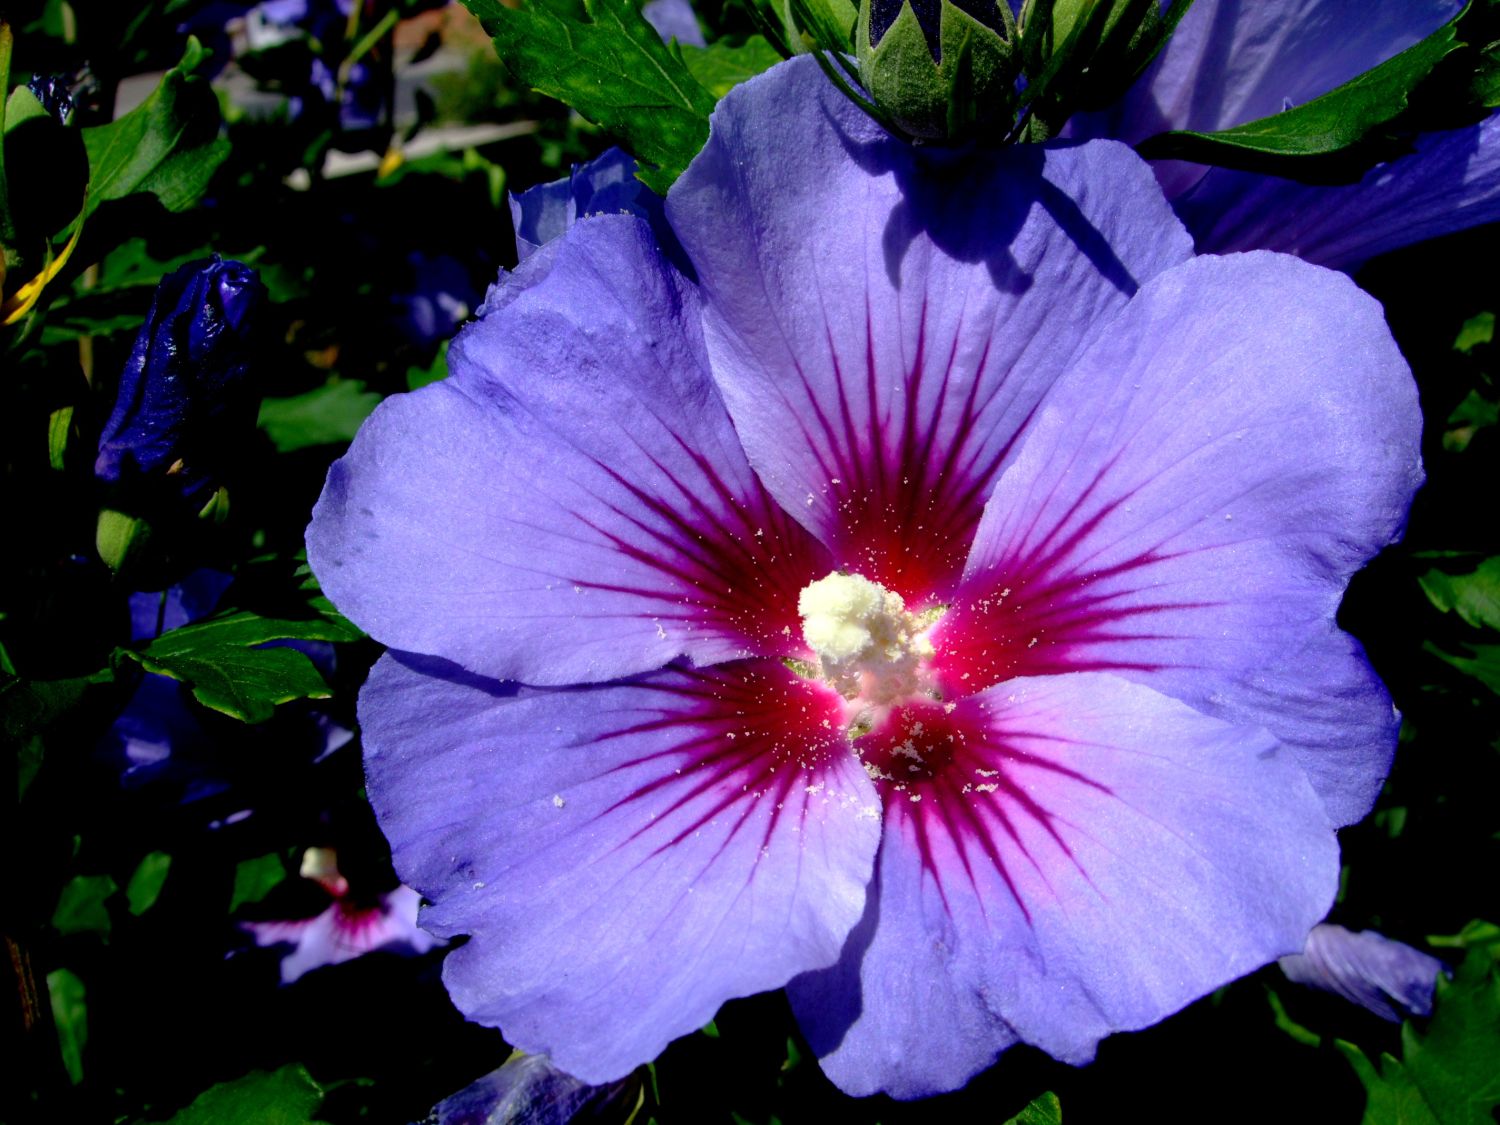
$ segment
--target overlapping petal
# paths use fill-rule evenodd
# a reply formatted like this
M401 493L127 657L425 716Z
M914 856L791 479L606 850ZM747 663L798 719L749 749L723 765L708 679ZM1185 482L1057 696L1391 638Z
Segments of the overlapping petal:
M1192 262L1149 283L1092 349L1063 377L1024 430L991 498L968 567L968 583L934 638L971 689L1011 676L1085 669L1117 670L1209 713L1271 730L1295 748L1340 824L1364 815L1384 775L1395 740L1391 704L1354 644L1337 633L1333 617L1349 576L1398 534L1420 475L1420 413L1407 367L1384 328L1380 307L1345 278L1289 258L1260 254Z
M657 668L684 653L700 663L783 650L796 619L795 599L801 586L828 569L815 542L769 499L747 464L704 366L696 331L697 298L659 254L646 224L625 216L589 218L589 236L551 243L490 295L487 315L460 334L449 353L450 379L382 404L332 471L308 533L308 555L328 594L359 625L392 647L444 657L485 675L542 684L594 682Z
M432 900L422 923L442 936L471 935L445 963L445 980L456 1003L473 1019L502 1027L511 1043L547 1054L566 1070L591 1083L619 1077L709 1019L725 999L780 986L798 972L832 963L861 914L881 825L872 783L846 749L837 697L768 660L693 670L672 669L638 680L590 689L521 692L407 655L388 655L377 665L361 700L369 792L402 878Z
M1197 0L1147 72L1113 108L1073 119L1067 133L1075 137L1114 137L1134 144L1167 130L1216 131L1275 114L1324 94L1393 56L1436 30L1463 6L1455 0L1281 0L1277 2ZM1480 124L1419 136L1411 153L1375 167L1354 184L1317 184L1178 161L1156 161L1154 172L1202 254L1262 249L1284 251L1335 269L1352 270L1379 253L1500 218L1500 121L1493 115Z
M1427 239L1500 219L1500 115L1492 115L1477 125L1419 136L1412 153L1374 168L1355 184L1319 185L1217 168L1211 170L1194 189L1176 202L1177 211L1188 225L1201 252L1220 253L1257 248L1279 250L1331 268L1351 271L1373 256Z
M1146 279L1187 257L1188 245L1142 163L1120 146L1003 152L945 165L892 140L831 87L809 58L743 85L718 108L710 141L667 198L667 213L698 274L705 297L706 341L713 369L751 462L780 503L833 550L837 562L911 595L944 592L958 576L984 500L1015 431L1064 366ZM795 121L796 152L788 153L789 122Z
M1319 802L1301 771L1266 732L1220 722L1139 685L1106 674L1084 673L1003 683L959 703L945 723L916 737L934 742L926 758L952 746L930 775L887 793L878 875L870 906L839 967L795 980L790 991L796 1012L831 1078L849 1092L915 1097L957 1087L1018 1037L1070 1062L1088 1061L1098 1040L1111 1031L1143 1027L1301 942L1333 898L1338 868L1337 843Z

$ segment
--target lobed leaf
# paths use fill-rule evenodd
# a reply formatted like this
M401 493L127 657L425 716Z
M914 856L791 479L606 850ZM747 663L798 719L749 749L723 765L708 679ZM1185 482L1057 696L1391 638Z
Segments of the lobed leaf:
M517 80L538 92L560 100L617 137L638 160L657 166L655 170L644 168L637 174L649 186L663 194L708 139L708 117L715 104L714 96L695 79L676 44L667 45L629 0L530 0L514 9L494 0L464 0L494 40L496 51Z

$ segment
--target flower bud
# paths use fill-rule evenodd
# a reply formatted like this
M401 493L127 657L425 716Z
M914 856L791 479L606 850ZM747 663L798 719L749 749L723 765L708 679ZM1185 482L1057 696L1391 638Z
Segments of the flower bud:
M1013 20L1005 0L861 0L854 37L861 81L877 107L913 139L958 142L997 122L1008 123L1015 96L1015 84L1021 63Z
M188 264L162 280L120 378L116 404L102 431L94 475L113 490L124 507L133 511L167 500L194 516L211 501L242 440L253 429L256 398L249 383L252 325L267 293L253 271L240 263L216 258Z
M1021 39L1030 105L1027 139L1041 141L1054 135L1074 112L1104 108L1125 92L1155 56L1189 6L1190 0L1174 0L1164 7L1160 0L1026 0L1021 13Z

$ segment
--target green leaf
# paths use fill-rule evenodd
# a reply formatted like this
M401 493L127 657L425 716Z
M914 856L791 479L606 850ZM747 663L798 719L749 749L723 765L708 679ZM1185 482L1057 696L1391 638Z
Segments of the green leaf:
M268 434L278 451L284 453L320 445L345 444L351 441L361 424L381 401L379 394L365 390L365 384L359 381L336 379L314 390L299 395L263 399L257 425Z
M721 98L738 84L763 72L782 60L781 54L761 35L752 35L741 44L733 45L720 41L704 47L682 46L682 52L685 63L692 76L715 98Z
M278 853L268 854L239 862L236 867L229 911L233 912L243 905L259 902L276 886L285 880L287 874L285 864Z
M1433 605L1443 612L1456 612L1468 624L1476 627L1487 626L1493 629L1500 629L1500 557L1486 558L1472 573L1452 576L1433 568L1420 577L1419 582Z
M195 38L189 37L182 61L164 75L159 85L143 103L115 122L82 130L90 167L90 184L83 219L106 202L143 192L153 194L168 211L188 209L202 197L214 172L228 155L229 144L218 136L220 117L218 103L206 79L192 75L208 54Z
M1018 1114L1008 1120L1004 1125L1061 1125L1062 1117L1060 1102L1057 1096L1049 1091L1038 1096Z
M23 85L15 88L6 100L4 116L4 131L8 133L23 122L31 118L48 116L47 111L28 87Z
M52 1015L58 1038L60 1056L71 1083L78 1086L83 1080L82 1055L87 1042L87 1013L85 988L80 978L68 969L62 968L48 973L46 978Z
M75 876L63 887L51 920L53 927L62 935L93 933L107 940L111 930L111 918L105 903L119 888L109 874Z
M154 850L143 858L128 882L125 893L131 914L139 916L155 904L165 883L172 861L171 854Z
M272 717L275 705L297 699L330 697L331 692L320 673L304 653L287 647L257 648L271 641L294 639L338 642L358 639L362 634L343 617L327 612L305 619L267 618L249 611L236 611L170 631L140 650L120 650L122 655L140 663L146 670L184 681L203 705L248 722L262 722Z
M1464 645L1471 655L1466 657L1445 652L1430 642L1424 642L1423 650L1437 657L1462 672L1476 678L1492 691L1500 695L1500 645Z
M1378 1071L1358 1046L1341 1040L1336 1044L1354 1068L1368 1094L1364 1125L1385 1125L1390 1122L1417 1125L1493 1125L1493 1111L1500 1103L1500 1006L1500 942L1472 945L1451 981L1439 978L1433 1015L1424 1032L1409 1021L1402 1027L1402 1059L1382 1054Z
M629 0L528 0L518 8L508 8L498 0L465 0L465 4L482 22L502 60L518 81L545 95L556 98L617 137L638 160L658 166L655 171L643 168L638 175L655 190L664 193L704 144L715 99L690 73L677 46L665 44Z
M1450 452L1463 452L1469 445L1478 431L1500 423L1500 403L1487 399L1476 390L1471 390L1446 419L1447 427L1442 438L1443 448Z
M213 1086L201 1094L187 1107L169 1119L168 1125L313 1125L325 1093L301 1064L292 1064L272 1072L256 1071L238 1079Z
M1494 339L1495 317L1494 312L1482 312L1465 321L1453 345L1454 349L1467 354L1473 351L1479 345L1491 343Z
M1411 95L1447 55L1462 48L1457 27L1459 16L1403 52L1324 95L1273 115L1213 133L1177 131L1160 134L1136 146L1142 155L1152 159L1170 158L1261 171L1274 170L1268 160L1335 155L1372 138L1408 109Z
M425 368L414 365L408 368L406 379L408 390L414 390L446 378L448 374L447 357L449 342L445 340L441 343L434 356L433 362Z

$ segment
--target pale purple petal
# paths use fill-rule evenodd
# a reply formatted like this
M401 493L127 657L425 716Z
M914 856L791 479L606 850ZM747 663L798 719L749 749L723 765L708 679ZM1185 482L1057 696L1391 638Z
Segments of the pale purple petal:
M1225 169L1213 169L1175 205L1203 252L1219 253L1257 248L1281 250L1332 268L1352 270L1375 255L1433 237L1500 219L1500 113L1472 127L1424 135L1416 141L1414 153L1374 168L1355 184L1322 186Z
M484 316L459 334L449 353L450 378L415 393L388 398L362 427L348 454L333 466L307 535L308 557L327 594L359 625L386 645L443 657L494 678L553 684L597 681L657 668L684 653L701 664L755 653L782 654L794 636L797 591L829 568L815 542L771 501L751 472L702 361L693 293L656 251L646 224L624 216L588 218L528 261L488 297Z
M653 1058L671 1039L703 1025L726 999L782 986L794 974L833 963L862 910L879 834L878 797L844 742L839 698L770 661L743 662L697 671L674 670L603 688L515 692L487 681L452 678L454 670L405 656L386 656L360 697L370 799L391 842L398 873L432 900L423 924L444 936L471 935L445 964L445 981L455 1002L472 1020L501 1027L509 1042L550 1056L561 1068L588 1082L608 1081Z
M420 895L404 885L383 896L372 906L361 906L348 899L339 899L318 915L308 919L249 922L240 924L261 947L289 943L295 947L281 959L281 983L290 984L312 970L341 963L378 950L420 955L440 943L429 933L417 927Z
M642 15L666 42L674 38L681 44L699 47L705 46L705 40L689 0L649 0L642 6Z
M1400 533L1413 492L1422 479L1418 448L1420 418L1414 384L1374 302L1345 278L1290 258L1260 253L1196 260L1151 282L1057 386L1027 426L989 501L969 565L967 585L933 635L948 677L970 689L1018 675L1110 669L1227 720L1268 728L1290 745L1340 825L1363 816L1379 787L1395 744L1396 720L1389 699L1353 641L1336 630L1335 613L1349 576Z
M885 782L885 822L873 908L838 969L797 979L790 990L795 1010L830 1077L847 1092L916 1097L959 1086L1018 1037L1069 1063L1088 1062L1100 1037L1145 1026L1300 944L1337 891L1337 840L1304 774L1267 733L1210 719L1171 699L1107 674L1083 673L1008 682L960 702L951 713L932 706L913 740L923 769L899 784ZM899 777L902 750L886 755L884 769Z
M1133 144L1166 130L1216 131L1268 116L1327 93L1419 41L1453 16L1462 5L1456 0L1196 0L1161 53L1131 90L1110 110L1073 119L1067 132L1076 137L1112 137ZM1188 190L1208 170L1202 165L1161 161L1155 167L1170 200Z
M1430 1015L1437 980L1447 968L1441 960L1373 931L1353 932L1334 924L1319 924L1310 932L1303 952L1281 958L1279 964L1286 976L1294 982L1329 991L1392 1022L1400 1022L1404 1014Z
M1188 243L1143 164L1123 147L1105 144L1046 150L1030 145L945 167L942 154L923 155L892 140L832 87L809 58L798 58L738 87L716 110L710 142L669 193L666 212L704 286L708 355L750 460L781 504L834 551L837 562L911 595L940 593L957 578L984 499L1015 430L1067 363L1145 280L1187 256Z

